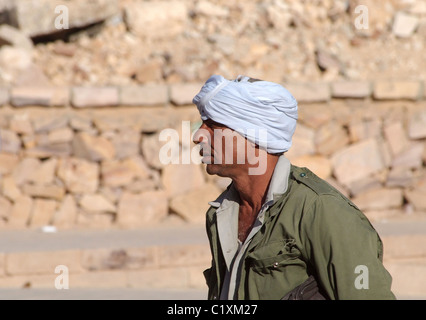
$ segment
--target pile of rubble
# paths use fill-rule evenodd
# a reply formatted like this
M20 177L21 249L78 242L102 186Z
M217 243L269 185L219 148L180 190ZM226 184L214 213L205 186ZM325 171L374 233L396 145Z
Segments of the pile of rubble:
M76 0L64 2L57 0L1 0L0 5L0 82L4 85L25 85L35 83L57 85L93 84L122 85L153 82L158 83L195 82L204 80L215 72L230 78L243 74L273 81L326 81L340 79L426 79L426 61L423 54L426 43L426 0L388 0L384 1L336 0L299 1L293 0L244 1L238 0L190 0L186 1L168 0L143 1L133 0Z

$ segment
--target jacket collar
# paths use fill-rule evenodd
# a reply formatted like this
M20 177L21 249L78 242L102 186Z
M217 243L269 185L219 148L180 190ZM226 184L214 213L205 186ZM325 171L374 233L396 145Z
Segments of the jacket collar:
M283 154L279 158L274 170L269 187L267 191L266 197L264 205L272 206L287 190L290 172L291 167L290 162ZM232 182L228 187L228 189L224 192L214 201L209 202L209 205L217 209L223 210L227 208L235 202L239 202L239 195Z

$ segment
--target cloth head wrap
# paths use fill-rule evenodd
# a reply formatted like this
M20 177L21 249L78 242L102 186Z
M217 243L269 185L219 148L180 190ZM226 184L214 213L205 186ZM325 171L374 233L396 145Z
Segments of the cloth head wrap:
M279 153L288 151L292 143L292 137L296 127L298 105L296 100L287 89L276 83L252 79L245 76L238 76L233 82L219 75L213 75L205 83L198 94L193 98L193 102L197 107L201 115L202 120L210 119L226 126L242 135L269 153ZM260 130L266 131L266 135L259 134Z

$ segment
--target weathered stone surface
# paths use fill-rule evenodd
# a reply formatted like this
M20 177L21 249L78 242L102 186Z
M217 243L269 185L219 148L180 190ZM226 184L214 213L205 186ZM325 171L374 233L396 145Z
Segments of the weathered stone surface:
M9 90L5 87L0 86L0 106L2 106L8 103L9 103Z
M301 167L306 167L321 178L326 180L330 177L332 172L331 163L329 159L323 156L315 155L305 155L292 159L291 164Z
M72 105L77 108L103 107L111 106L115 106L119 104L119 97L118 88L114 87L74 87L72 90L72 98L71 96Z
M116 210L115 206L101 194L84 194L80 200L79 201L79 205L87 212L115 212Z
M375 139L370 139L356 143L341 150L335 153L331 158L334 173L339 182L347 186L354 182L365 178L372 174L381 170L384 168L384 164L378 143Z
M336 121L332 121L322 126L318 129L314 138L317 152L322 155L328 156L348 144L349 138L345 130Z
M117 217L117 222L118 226L128 228L139 228L158 223L167 216L168 210L166 193L163 191L148 191L140 194L134 194L126 192L121 196L119 203Z
M186 84L175 84L171 85L170 92L171 97L170 95L171 102L177 105L188 105L192 104L192 100L197 93L198 95L198 93L203 85L202 83L188 83Z
M132 32L141 37L146 38L170 38L178 35L183 32L187 15L186 3L175 1L157 1L152 3L142 2L136 2L128 4L124 7L125 13L125 20L128 27Z
M426 176L423 176L414 184L410 187L405 190L404 194L408 201L418 210L425 210L426 208L426 199L425 195L426 191Z
M168 87L164 85L153 85L135 86L131 86L121 87L120 92L120 105L141 106L161 105L165 105L169 102L168 91Z
M228 8L223 6L217 5L208 1L198 1L195 7L195 10L198 14L210 17L227 17L229 14L229 10Z
M113 227L114 216L112 213L100 212L86 212L82 209L78 209L77 217L75 226L78 228L102 229L104 230L109 229Z
M140 145L141 135L138 131L130 129L122 129L112 136L111 141L113 145L115 150L116 158L120 159L124 159L130 157L138 155L140 150Z
M126 166L123 162L115 160L110 160L108 161L103 161L101 164L101 171L102 185L112 187L126 186L127 184L131 183L134 178L135 178L135 174L132 169L128 166Z
M54 158L51 158L44 161L39 162L37 167L37 164L36 166L36 170L30 173L27 178L27 181L32 182L39 184L44 184L44 185L53 183L55 178L55 174L57 166L58 160Z
M3 195L12 200L13 201L15 201L22 196L22 192L21 190L16 183L14 178L13 177L8 175L9 176L4 176L2 179Z
M53 199L58 200L62 200L65 194L65 189L61 186L60 186L53 184L46 185L38 184L24 184L22 187L23 193L32 197L43 198Z
M388 174L386 182L386 187L406 187L410 186L413 182L414 178L414 175L410 168L398 167L396 167L391 170Z
M408 128L408 132L409 138L414 139L419 139L426 138L426 111L424 110L418 110L411 115L409 122Z
M72 130L68 127L57 129L49 132L47 136L47 140L48 144L52 144L63 143L71 142L73 139L74 134Z
M7 221L12 211L12 203L6 198L2 196L0 196L0 220L5 220Z
M298 109L298 113L299 117L298 122L299 122L296 127L296 132L301 124L310 128L317 129L328 122L333 118L333 112L337 109L332 109L326 104L320 103L315 104L311 104L303 106Z
M0 174L3 175L10 173L13 171L19 161L19 160L18 156L14 154L4 153L0 153Z
M368 192L368 191L381 188L383 184L384 174L386 172L380 172L371 175L362 179L354 181L347 185L347 189L349 190L352 197L356 196L360 194Z
M391 152L394 156L399 154L405 149L409 146L409 142L405 128L403 126L402 122L398 121L399 122L392 123L384 127L384 135L390 147Z
M166 142L160 141L160 134L152 134L150 135L143 135L141 142L141 148L142 154L148 165L156 169L161 169L169 163L167 160L170 158L176 158L172 155L167 154L164 156L168 156L166 159L160 158L161 153L162 148L169 149L166 147L172 145L174 150L180 150L179 141L179 136L173 136Z
M392 165L393 168L403 167L404 168L421 168L423 161L423 153L426 146L422 143L411 143L406 149L397 156L393 158Z
M142 158L138 156L119 161L115 160L106 161L102 162L101 167L101 171L102 185L109 187L113 187L126 186L132 183L136 179L141 179L141 180L149 178L150 174L150 170L149 169Z
M329 100L331 96L330 88L328 84L324 83L307 83L303 84L289 83L285 84L285 88L292 94L299 103L323 102Z
M209 207L208 201L214 201L218 197L220 193L220 189L215 185L210 183L191 191L184 194L178 195L173 198L170 203L170 209L177 214L182 217L187 221L193 223L205 223L205 213Z
M0 151L3 152L11 153L16 154L21 150L21 145L22 143L19 137L15 132L5 129L0 129L0 134L1 138L0 145Z
M419 99L421 90L421 83L417 81L376 81L374 86L374 90L373 95L375 99L382 100L393 100L402 99L415 100Z
M71 155L71 147L69 143L56 143L54 144L42 145L33 147L26 149L25 150L24 155L30 157L44 158L55 157L67 157Z
M411 36L417 27L419 23L419 18L413 15L402 12L398 12L395 16L392 28L392 31L397 37L406 38Z
M103 20L115 14L119 13L119 2L116 0L106 0L84 1L80 0L64 3L58 0L32 0L28 1L19 1L15 2L16 20L20 30L31 37L56 33L65 27L63 25L65 17L68 17L68 28L81 27L89 25Z
M295 132L292 138L292 145L286 155L289 159L293 159L303 155L311 155L315 153L315 145L314 141L315 137L315 131L312 129L305 126L301 124L297 124Z
M7 24L2 24L0 27L0 46L3 45L9 45L31 51L33 48L33 43L29 37L28 37L24 34L18 29L14 27Z
M349 124L349 136L351 142L356 142L373 138L377 138L381 136L382 132L382 124L381 120L371 120L365 121L354 119Z
M169 164L163 168L162 175L162 183L166 192L169 198L201 187L202 187L205 181L204 175L202 170L202 166L195 164Z
M403 194L401 189L394 189L380 188L382 189L369 190L356 196L351 200L362 210L367 210L371 209L375 210L380 209L396 208L401 206L403 202Z
M73 143L72 143L75 156L84 158L91 161L99 161L104 160L113 159L115 155L115 149L113 144L107 139L101 136L95 136L85 132L80 132L74 136Z
M67 194L59 205L58 209L55 213L52 220L52 224L60 228L71 228L75 225L77 217L77 205L74 198L71 194Z
M148 247L146 248L137 248L115 249L96 249L83 251L82 256L82 267L90 271L101 270L109 270L114 269L127 270L147 268L158 267L158 256L156 247Z
M30 219L29 225L32 227L39 227L44 226L50 224L53 217L58 204L57 201L48 199L41 199L35 198L32 213Z
M331 87L332 97L337 98L365 98L370 96L372 91L371 87L371 83L367 81L341 81L339 82L332 82Z
M77 158L64 158L59 160L57 172L58 177L63 181L67 190L73 193L92 193L96 191L99 185L99 168L96 163L92 163L86 160Z
M68 105L69 101L69 93L68 89L64 88L59 88L40 86L23 86L19 87L13 87L10 92L10 103L14 106L18 107L35 105L42 106L64 106Z
M32 117L32 122L35 133L40 133L49 132L56 129L65 128L68 124L68 117L66 114L53 112L51 113L43 113L39 115Z
M2 80L4 84L14 84L19 75L24 72L33 65L31 52L27 50L21 48L17 48L8 46L4 46L0 48L0 67L2 71L0 75L0 80Z
M9 125L10 126L10 130L13 131L18 134L25 134L29 135L33 134L33 128L28 113L23 113L25 114L16 114L11 117Z
M64 265L68 267L70 274L78 273L83 271L80 265L80 257L81 253L80 250L65 250L61 251L30 252L7 253L6 270L8 274L13 275L52 274L58 265Z
M158 262L160 267L167 267L174 266L174 267L187 265L187 261L191 260L191 266L198 265L209 264L211 261L211 255L206 248L206 244L197 244L181 245L177 244L172 246L162 246L158 248Z
M27 196L22 196L17 198L13 206L11 214L8 221L8 226L12 228L25 228L30 219L33 205L33 201L31 197Z

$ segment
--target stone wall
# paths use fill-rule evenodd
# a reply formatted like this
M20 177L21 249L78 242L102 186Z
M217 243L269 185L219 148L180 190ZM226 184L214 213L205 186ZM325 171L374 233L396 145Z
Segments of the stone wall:
M16 87L0 89L0 117L1 139L0 166L0 227L10 229L37 228L52 224L60 229L73 228L137 228L171 222L203 223L207 202L212 200L230 183L227 179L208 176L200 164L162 164L159 160L159 151L165 143L159 140L162 129L172 128L180 132L179 142L181 154L193 146L188 133L184 133L183 121L190 121L192 130L200 123L198 112L190 102L203 83L162 84L125 87ZM284 83L299 101L299 121L288 157L295 165L306 166L350 197L373 221L411 214L420 214L426 212L426 147L426 99L422 82L410 81L391 82L373 81L348 81L325 83Z

